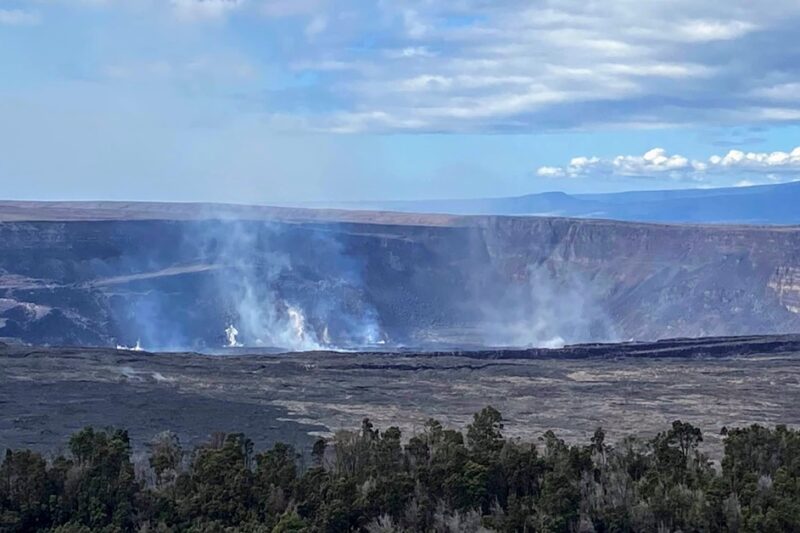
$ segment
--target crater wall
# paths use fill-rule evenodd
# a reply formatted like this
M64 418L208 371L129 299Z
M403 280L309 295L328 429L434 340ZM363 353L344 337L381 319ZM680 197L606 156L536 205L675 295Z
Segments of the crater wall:
M800 229L785 227L659 225L540 217L448 217L375 213L320 212L299 210L235 212L179 207L171 220L169 206L156 205L145 211L98 209L85 208L75 217L41 208L16 209L14 220L0 221L0 338L35 344L134 346L138 341L145 349L214 349L236 344L293 349L505 345L557 346L563 343L800 332L797 291L800 268Z

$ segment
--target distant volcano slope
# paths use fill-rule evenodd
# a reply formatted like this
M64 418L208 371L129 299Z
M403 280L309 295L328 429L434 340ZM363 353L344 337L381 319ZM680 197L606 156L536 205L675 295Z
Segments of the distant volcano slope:
M35 344L139 346L152 350L211 350L240 345L291 349L474 346L558 346L564 343L697 336L800 332L800 228L672 226L574 219L522 217L473 217L175 204L84 204L0 203L0 338Z
M343 206L357 209L384 209L403 212L430 212L466 215L525 215L573 217L661 223L703 223L766 224L783 225L800 224L800 182L743 187L649 191L636 191L617 193L568 195L562 192L537 193L514 197L453 200L438 200L350 203Z

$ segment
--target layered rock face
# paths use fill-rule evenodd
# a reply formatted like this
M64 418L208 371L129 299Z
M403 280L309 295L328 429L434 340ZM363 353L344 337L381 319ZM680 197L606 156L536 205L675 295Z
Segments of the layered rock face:
M565 343L693 336L799 332L800 324L800 229L723 226L675 226L534 217L448 217L411 215L324 213L306 211L248 212L243 220L230 210L212 220L206 212L175 208L181 216L170 217L170 206L157 207L129 217L124 209L86 210L71 218L67 209L52 217L39 210L34 218L21 209L0 225L0 337L28 343L141 346L146 349L218 349L243 345L292 349L501 345L556 346Z
M779 300L789 312L800 314L800 268L794 267L779 267L769 282L769 287L777 293Z

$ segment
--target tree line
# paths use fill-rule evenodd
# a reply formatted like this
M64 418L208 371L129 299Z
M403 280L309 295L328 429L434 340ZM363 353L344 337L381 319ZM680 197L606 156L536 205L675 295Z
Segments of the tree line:
M244 434L216 434L205 444L187 452L173 433L162 433L152 440L145 463L134 461L127 431L84 429L68 439L69 454L49 459L29 450L8 450L0 468L0 532L46 531L64 533L137 531L142 532L387 532L635 532L700 531L739 532L800 531L800 432L783 426L724 429L724 455L717 465L700 451L701 429L680 421L648 440L630 436L612 446L598 428L587 444L569 444L549 431L534 443L504 437L502 415L489 406L476 414L463 433L431 419L422 430L405 441L396 426L379 431L365 418L359 431L339 431L332 439L317 439L306 462L290 446L281 443L258 453Z

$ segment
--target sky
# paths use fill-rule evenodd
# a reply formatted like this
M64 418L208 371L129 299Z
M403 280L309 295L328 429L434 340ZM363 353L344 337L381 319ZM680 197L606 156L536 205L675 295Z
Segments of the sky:
M0 198L58 200L92 199L238 202L261 204L324 201L494 197L558 190L585 193L630 190L753 185L797 180L800 171L800 1L600 0L0 0Z

